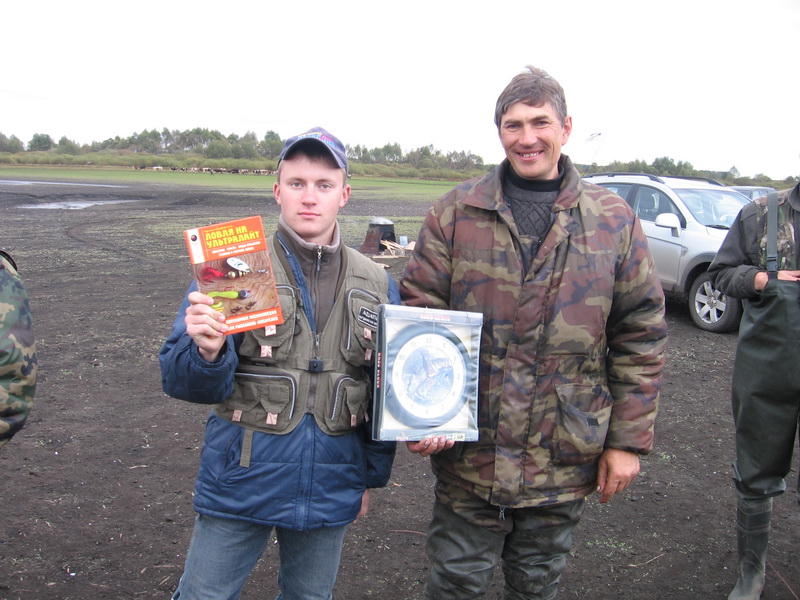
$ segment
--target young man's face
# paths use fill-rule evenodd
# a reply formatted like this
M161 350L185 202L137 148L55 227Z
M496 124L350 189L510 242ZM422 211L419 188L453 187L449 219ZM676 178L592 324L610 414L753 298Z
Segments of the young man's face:
M279 177L273 188L274 195L286 223L305 241L321 245L327 245L331 243L339 209L345 205L349 199L351 188L344 183L345 176L342 169L329 167L324 161L313 161L301 154L295 157L281 161Z
M533 180L544 180L553 179L558 176L557 162L561 154L561 148L567 141L572 128L571 117L567 116L563 125L550 102L538 107L527 105L519 101L509 107L506 113L502 116L499 131L501 142L507 157L516 173L523 178Z

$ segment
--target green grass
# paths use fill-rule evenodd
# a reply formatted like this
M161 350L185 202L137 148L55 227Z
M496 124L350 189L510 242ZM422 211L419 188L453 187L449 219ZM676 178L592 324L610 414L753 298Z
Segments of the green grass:
M161 171L128 169L115 167L29 166L16 166L0 165L0 179L10 179L92 183L111 184L152 184L183 185L191 187L210 187L224 189L240 189L271 190L275 179L274 176L221 174L195 173L168 170Z
M381 199L431 203L438 198L442 196L455 186L458 182L445 181L401 179L360 177L351 177L350 183L354 197L365 195L381 197Z
M101 167L17 166L0 165L0 179L43 181L81 182L101 184L157 184L237 190L271 191L275 180L275 176L246 174L222 174L194 173L167 170L161 171ZM359 177L353 177L349 180L354 198L373 198L389 201L429 205L457 184L449 181Z

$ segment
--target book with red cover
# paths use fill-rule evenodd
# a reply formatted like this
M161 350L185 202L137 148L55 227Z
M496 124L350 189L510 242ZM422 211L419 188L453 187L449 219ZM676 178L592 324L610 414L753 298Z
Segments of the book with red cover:
M224 314L229 328L228 334L281 324L283 320L262 220L259 215L185 230L184 235L194 275L199 291L214 298L217 302L212 306Z

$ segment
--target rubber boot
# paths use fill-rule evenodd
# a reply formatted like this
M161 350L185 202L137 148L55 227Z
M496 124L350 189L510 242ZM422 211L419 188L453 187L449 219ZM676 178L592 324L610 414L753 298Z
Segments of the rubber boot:
M728 596L728 600L758 600L761 596L765 580L765 567L773 499L745 500L739 498L737 506L738 579L734 589Z

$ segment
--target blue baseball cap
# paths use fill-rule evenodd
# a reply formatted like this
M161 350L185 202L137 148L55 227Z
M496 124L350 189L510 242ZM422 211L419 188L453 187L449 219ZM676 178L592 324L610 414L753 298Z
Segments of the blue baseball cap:
M314 127L306 132L287 139L278 159L278 165L296 144L308 140L312 140L321 143L330 153L340 168L344 169L349 175L349 170L346 151L344 144L336 137L321 127Z

